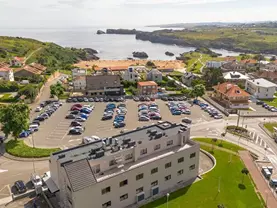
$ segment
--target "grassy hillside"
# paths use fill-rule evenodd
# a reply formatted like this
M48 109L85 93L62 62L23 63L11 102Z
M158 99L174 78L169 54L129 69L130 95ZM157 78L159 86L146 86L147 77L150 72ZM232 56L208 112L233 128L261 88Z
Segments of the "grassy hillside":
M26 58L26 64L36 62L51 68L60 67L78 62L80 60L85 60L98 59L91 50L87 49L65 48L53 43L46 43L31 39L15 37L10 37L0 36L0 61L7 61L11 58L15 56L24 57Z

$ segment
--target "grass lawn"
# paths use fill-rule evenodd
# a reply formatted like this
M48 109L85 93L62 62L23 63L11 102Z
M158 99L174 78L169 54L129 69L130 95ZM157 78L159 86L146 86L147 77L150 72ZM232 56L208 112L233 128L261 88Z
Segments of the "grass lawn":
M254 189L254 187L249 176L244 176L244 185L241 184L242 180L242 175L241 170L245 167L238 156L233 155L231 163L228 162L230 158L230 154L216 149L214 151L214 155L217 161L216 167L210 172L203 176L203 180L184 188L170 194L168 208L216 208L218 204L223 204L227 208L258 208L265 207L261 204L264 204L258 197ZM164 197L148 204L141 207L143 208L167 208L166 197ZM208 151L210 147L201 146L201 148ZM220 179L220 192L218 192L219 177Z
M59 70L60 73L65 74L71 76L72 75L72 71L70 70Z
M45 149L39 148L33 148L26 145L23 140L19 140L15 141L16 140L11 140L7 142L5 146L6 148L6 152L14 156L25 158L37 158L46 157L50 156L51 153L56 152L60 150L60 148Z
M277 98L272 99L274 100L263 100L265 103L271 106L277 107Z
M0 96L0 102L6 103L10 103L17 102L17 99L12 96L13 95L9 93L5 93L1 98Z
M195 138L192 140L202 142L204 142L209 144L213 144L220 147L237 152L241 150L243 150L245 149L241 147L232 143L222 140L219 140L218 138L217 142L213 142L212 139L213 138Z
M264 127L272 133L274 133L274 128L272 127L276 127L277 129L277 123L266 123L265 122Z
M69 92L65 92L57 98L61 99L65 99L69 98L70 94Z

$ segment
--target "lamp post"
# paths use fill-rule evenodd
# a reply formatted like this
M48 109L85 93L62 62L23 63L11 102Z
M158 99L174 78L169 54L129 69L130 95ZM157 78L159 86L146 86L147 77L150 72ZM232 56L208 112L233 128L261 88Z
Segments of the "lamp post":
M168 208L168 202L170 194L168 192L166 196L167 196L167 208Z

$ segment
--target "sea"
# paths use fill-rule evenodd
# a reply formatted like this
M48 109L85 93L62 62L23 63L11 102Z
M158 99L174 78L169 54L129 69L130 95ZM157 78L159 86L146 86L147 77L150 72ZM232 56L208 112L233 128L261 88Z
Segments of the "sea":
M117 35L111 34L97 35L96 33L98 29L105 31L108 28L87 27L85 28L74 28L70 29L66 28L18 28L0 29L0 36L9 36L31 38L46 42L53 42L64 47L89 48L93 48L99 52L98 56L102 59L111 60L116 60L132 58L132 52L137 51L145 51L148 55L150 60L175 60L175 57L182 53L194 50L196 48L190 47L182 47L174 45L169 45L154 43L147 41L136 40L134 35ZM222 49L212 49L212 50L225 56L237 56L239 53ZM135 28L135 29L143 31L150 31L159 30L162 28L147 27ZM165 55L166 50L176 55L172 57ZM132 28L123 28L126 29L134 29Z

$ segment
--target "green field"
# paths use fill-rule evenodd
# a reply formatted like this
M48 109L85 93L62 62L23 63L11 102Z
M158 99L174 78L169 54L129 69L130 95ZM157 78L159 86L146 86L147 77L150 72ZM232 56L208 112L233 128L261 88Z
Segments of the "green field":
M202 180L192 185L179 190L173 193L170 193L168 208L181 208L185 207L192 208L217 208L218 204L223 204L225 208L258 208L265 207L261 204L265 204L259 198L254 189L254 186L249 176L244 176L244 185L241 184L242 180L241 170L245 167L238 156L232 155L231 163L227 162L230 160L230 154L216 149L214 151L214 155L217 161L216 167L210 172L205 175ZM167 208L166 197L164 197L148 204L141 207L143 208ZM201 146L202 149L209 151L211 149L205 146ZM219 177L220 179L220 192L218 192Z
M266 123L265 122L264 127L272 133L274 133L274 127L276 127L277 129L277 123Z
M16 140L10 140L5 144L6 150L6 152L14 156L25 158L33 158L49 157L51 153L56 152L60 150L59 148L46 149L38 148L33 148L26 145L23 140L19 140L15 141Z
M272 99L274 100L264 100L262 101L269 105L272 106L277 107L277 98Z

